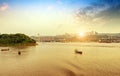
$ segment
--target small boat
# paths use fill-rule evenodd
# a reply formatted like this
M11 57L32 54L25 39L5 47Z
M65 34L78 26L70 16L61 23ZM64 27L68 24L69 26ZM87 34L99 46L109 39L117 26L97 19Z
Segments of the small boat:
M75 49L75 53L78 54L82 54L82 51L77 51L79 50Z
M9 49L1 49L1 51L9 51L11 49L7 48Z
M21 51L18 51L18 55L21 55Z

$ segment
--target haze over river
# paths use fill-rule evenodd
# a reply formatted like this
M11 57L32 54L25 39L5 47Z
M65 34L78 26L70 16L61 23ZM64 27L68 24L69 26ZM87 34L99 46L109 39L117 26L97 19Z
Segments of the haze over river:
M0 49L7 48L11 49L8 51L0 51L0 76L120 76L120 43L38 43L38 45L37 46L21 47L0 47ZM83 54L82 55L78 54L75 54L74 50L77 49L83 52ZM21 51L21 55L18 55L18 51Z

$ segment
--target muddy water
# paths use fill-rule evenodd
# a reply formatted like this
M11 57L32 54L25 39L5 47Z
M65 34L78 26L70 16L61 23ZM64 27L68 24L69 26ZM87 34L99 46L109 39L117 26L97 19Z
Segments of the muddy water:
M10 50L8 51L0 51L0 76L120 76L120 44L118 43L112 43L108 44L104 43L38 43L38 45L37 46L23 47L0 47L0 49L5 48L10 48ZM83 53L82 55L76 54L74 52L75 49L81 50ZM21 55L18 55L18 51L21 51Z

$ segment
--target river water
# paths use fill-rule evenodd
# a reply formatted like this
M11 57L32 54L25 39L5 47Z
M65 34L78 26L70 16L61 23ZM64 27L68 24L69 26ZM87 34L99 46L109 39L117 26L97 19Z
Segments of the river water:
M38 45L37 46L21 47L0 47L0 49L7 48L11 49L8 51L0 51L0 76L120 76L120 43L38 43ZM78 54L75 54L74 50L77 49L83 52L83 54L82 55ZM21 55L18 55L18 51L21 51Z

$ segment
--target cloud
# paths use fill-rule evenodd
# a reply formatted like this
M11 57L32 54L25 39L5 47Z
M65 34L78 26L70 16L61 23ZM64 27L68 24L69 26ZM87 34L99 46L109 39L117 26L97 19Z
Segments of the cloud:
M4 11L8 9L9 5L8 7L8 4L4 3L1 5L0 6L0 11Z
M46 8L49 10L53 10L55 8L53 7L55 6L51 5Z
M102 16L103 15L107 17L105 18L118 18L120 13L120 0L102 0L101 4L102 3L105 4L110 7L106 9L107 10L101 11L98 15L98 16Z
M76 15L77 19L79 19L80 23L85 24L86 24L86 21L89 26L90 24L93 25L101 23L103 24L104 23L111 21L111 20L120 18L120 0L96 0L98 1L94 2L91 3L87 6L83 8L79 8L81 9L77 10Z

